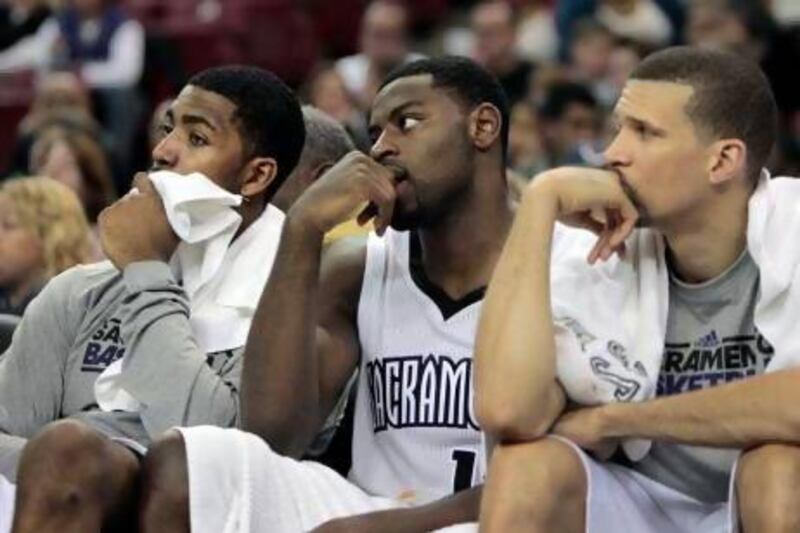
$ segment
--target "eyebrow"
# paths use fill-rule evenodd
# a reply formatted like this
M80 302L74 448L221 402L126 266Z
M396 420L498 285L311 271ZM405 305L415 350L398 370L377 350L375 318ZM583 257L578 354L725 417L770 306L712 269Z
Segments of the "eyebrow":
M185 124L194 124L203 125L214 131L218 131L218 126L210 119L200 115L192 114L188 113L181 116L181 122Z
M618 125L624 122L647 128L658 134L665 134L666 130L653 124L653 123L641 118L629 115L622 117L616 112L614 112L611 117L614 124Z
M421 105L424 103L420 100L411 100L400 105L391 110L388 115L388 119L390 119L407 110L407 109L416 105ZM373 115L371 114L369 118L370 122L369 127L372 128L377 125L371 122Z

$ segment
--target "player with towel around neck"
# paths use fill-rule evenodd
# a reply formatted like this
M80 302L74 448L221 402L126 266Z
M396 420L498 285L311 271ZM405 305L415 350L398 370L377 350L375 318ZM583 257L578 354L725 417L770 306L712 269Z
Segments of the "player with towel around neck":
M133 522L120 523L119 518L135 508L140 454L153 438L172 426L200 424L237 425L240 416L238 393L244 340L209 354L198 345L195 327L215 329L213 318L194 325L194 307L168 264L179 242L168 222L162 202L145 174L135 178L140 194L129 195L108 208L99 219L104 252L112 262L74 268L53 280L30 306L15 335L13 344L0 360L0 472L18 482L14 532L126 530L136 528ZM237 263L221 267L214 279L227 276L241 284L270 268L260 263L258 272L239 272L249 256L271 245L262 237L279 234L284 215L267 203L298 161L304 141L303 118L296 97L276 76L252 67L220 67L204 71L192 78L170 107L161 126L161 140L153 151L154 169L183 174L200 172L221 188L244 197L237 211L242 220L229 250L252 238L260 242L250 250L240 250ZM121 377L122 389L142 406L137 412L100 410L93 387L98 374L121 356L124 361ZM250 322L261 287L252 287L252 306L228 309L224 293L213 301L235 321ZM0 513L11 512L8 490L0 502Z
M273 271L263 294L246 349L243 394L243 431L200 427L172 432L155 446L146 460L143 502L145 531L243 532L270 531L428 531L476 520L483 476L483 442L471 409L473 343L483 292L513 219L504 170L508 127L507 102L499 84L491 75L464 57L420 60L398 68L384 80L371 109L372 156L350 153L303 194L289 211ZM353 438L352 469L348 480L317 463L297 460L308 447L355 369L359 369ZM323 253L323 234L360 212L361 223L373 216L377 231L365 241L336 242Z

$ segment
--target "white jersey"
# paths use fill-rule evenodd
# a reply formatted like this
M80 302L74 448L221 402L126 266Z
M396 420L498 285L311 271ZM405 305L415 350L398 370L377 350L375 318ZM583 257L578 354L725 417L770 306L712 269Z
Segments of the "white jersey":
M366 263L358 311L358 328L361 346L361 357L353 436L351 480L371 494L420 502L439 498L482 482L485 475L485 461L481 435L473 412L473 357L474 341L484 289L477 290L456 302L427 280L421 265L420 245L416 234L388 229L383 239L371 234L368 239Z

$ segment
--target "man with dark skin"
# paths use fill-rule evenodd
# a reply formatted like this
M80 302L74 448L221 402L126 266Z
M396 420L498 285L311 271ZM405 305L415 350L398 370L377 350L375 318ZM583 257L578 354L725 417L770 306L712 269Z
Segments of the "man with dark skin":
M289 211L274 269L262 296L246 350L243 390L243 427L268 443L240 431L172 432L158 443L146 460L142 522L162 531L213 531L215 518L227 522L235 517L215 517L195 502L208 501L202 491L219 489L209 471L219 469L226 480L235 473L237 442L252 446L250 473L254 495L273 494L275 499L261 497L250 515L236 517L249 523L250 530L395 531L427 531L476 520L480 494L482 441L471 412L471 356L479 303L512 220L504 169L507 134L507 103L498 83L478 66L465 58L439 58L411 63L388 75L372 106L370 129L374 143L369 157L355 152L348 155L302 195ZM355 368L360 370L353 440L353 468L347 481L327 471L321 486L313 485L318 467L289 458L301 456L319 430ZM394 417L397 398L383 397L384 367L400 363L408 374L399 395L422 404L447 386L437 378L428 380L430 387L418 387L430 376L423 367L463 369L460 401L432 409L404 408L405 418ZM322 254L323 235L331 228L356 216L361 223L374 218L377 234L366 242L338 241ZM195 452L214 443L230 453L201 458L207 468L198 470ZM358 504L340 503L343 494L356 492ZM309 490L295 496L293 483L309 484ZM437 420L436 413L450 409L450 422ZM303 502L311 499L315 508L305 515ZM409 497L416 506L399 503L401 496ZM230 498L223 489L218 499Z
M0 440L4 453L22 449L17 478L18 484L13 532L128 530L136 525L129 518L135 510L140 458L150 441L172 426L197 424L236 425L239 419L238 385L244 344L208 354L197 340L190 318L190 300L168 265L179 241L169 224L162 201L148 177L139 173L134 182L140 194L129 194L101 213L99 224L104 251L113 265L102 264L73 269L49 284L23 319L13 343L0 364ZM290 90L273 74L251 67L217 67L194 76L173 102L162 121L159 141L153 152L154 170L168 170L178 174L201 173L223 189L243 196L237 211L242 220L229 250L244 238L260 242L268 216L278 210L267 203L298 161L305 133L299 104ZM126 359L120 377L124 390L144 406L137 412L105 411L98 406L93 385L102 368L86 368L92 340L112 338L108 332L98 336L98 324L116 323L117 355ZM36 363L37 353L48 354L46 362ZM214 276L234 276L232 267Z

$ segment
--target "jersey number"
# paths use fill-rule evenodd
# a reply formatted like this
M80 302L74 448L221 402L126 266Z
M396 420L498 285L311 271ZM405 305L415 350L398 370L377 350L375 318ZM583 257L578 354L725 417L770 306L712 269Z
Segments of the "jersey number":
M472 485L473 472L475 467L476 453L471 451L455 449L452 453L452 460L456 463L453 484L453 492L458 492L462 490L469 489Z

